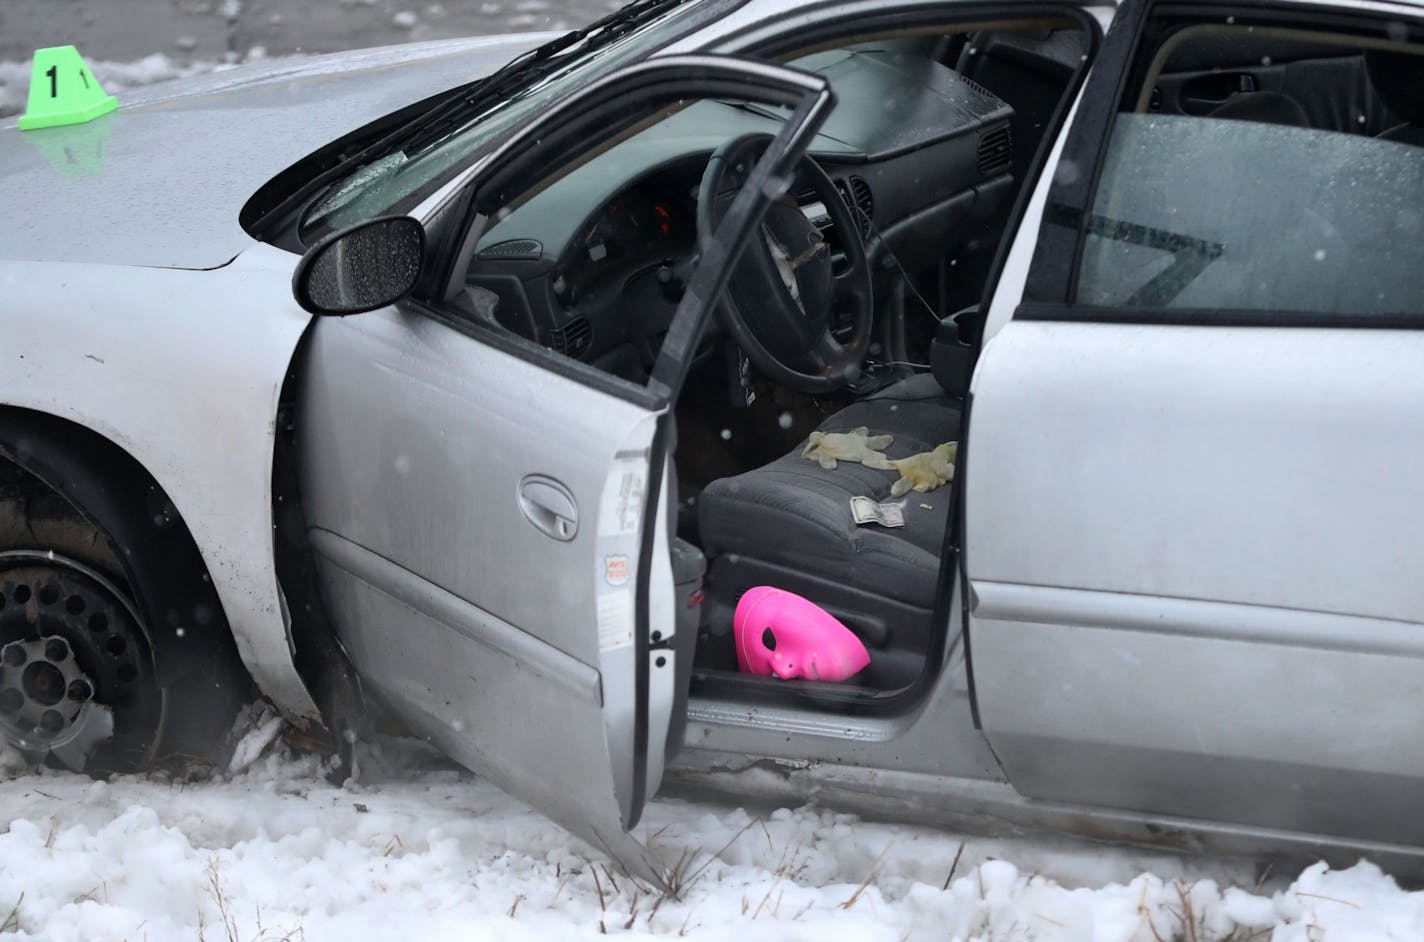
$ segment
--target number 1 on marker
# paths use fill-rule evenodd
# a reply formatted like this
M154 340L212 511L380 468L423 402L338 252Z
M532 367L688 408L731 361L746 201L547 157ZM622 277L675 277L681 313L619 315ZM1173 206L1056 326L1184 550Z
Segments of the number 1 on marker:
M18 120L20 131L27 131L89 122L114 110L118 105L117 99L103 91L100 75L96 75L71 44L35 50L32 66L27 110ZM0 10L5 9L10 0L0 0Z

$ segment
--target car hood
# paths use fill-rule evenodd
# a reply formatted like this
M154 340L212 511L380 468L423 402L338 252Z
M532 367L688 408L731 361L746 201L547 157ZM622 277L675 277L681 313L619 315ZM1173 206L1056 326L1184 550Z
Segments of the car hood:
M254 241L239 225L239 211L253 193L276 174L326 144L390 112L493 71L519 53L548 39L550 34L521 34L403 45L299 59L269 60L121 94L119 110L83 125L21 132L13 118L0 123L0 193L5 193L7 224L0 228L0 258L200 269L223 266Z

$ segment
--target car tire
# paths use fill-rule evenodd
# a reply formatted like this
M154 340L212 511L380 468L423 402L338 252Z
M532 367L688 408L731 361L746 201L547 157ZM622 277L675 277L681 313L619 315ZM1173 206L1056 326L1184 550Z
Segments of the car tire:
M26 435L26 456L0 463L0 736L27 759L97 775L162 769L183 773L204 770L221 761L234 716L253 696L215 590L185 524L157 486L112 464L92 464L95 454L42 447L40 439ZM84 477L94 466L122 472L101 482ZM5 452L5 430L0 427L0 452Z

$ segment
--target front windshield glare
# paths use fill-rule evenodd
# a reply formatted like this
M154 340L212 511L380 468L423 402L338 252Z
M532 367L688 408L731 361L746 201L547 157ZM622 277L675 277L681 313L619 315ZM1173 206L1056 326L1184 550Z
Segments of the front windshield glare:
M693 3L680 4L599 48L588 51L576 49L558 58L568 60L524 87L490 104L488 108L433 142L419 142L413 151L398 150L363 168L340 185L309 212L302 226L304 241L376 216L409 211L471 160L483 148L560 99L625 65L639 60L723 13L727 3Z

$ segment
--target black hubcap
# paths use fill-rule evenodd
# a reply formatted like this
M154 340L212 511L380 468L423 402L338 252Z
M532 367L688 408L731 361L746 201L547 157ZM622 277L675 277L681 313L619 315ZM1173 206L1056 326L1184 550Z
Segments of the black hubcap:
M81 566L50 555L0 556L0 733L13 746L37 758L50 757L71 768L83 769L99 756L103 766L135 764L133 759L156 744L163 717L163 696L155 680L149 643L126 598L112 584Z

